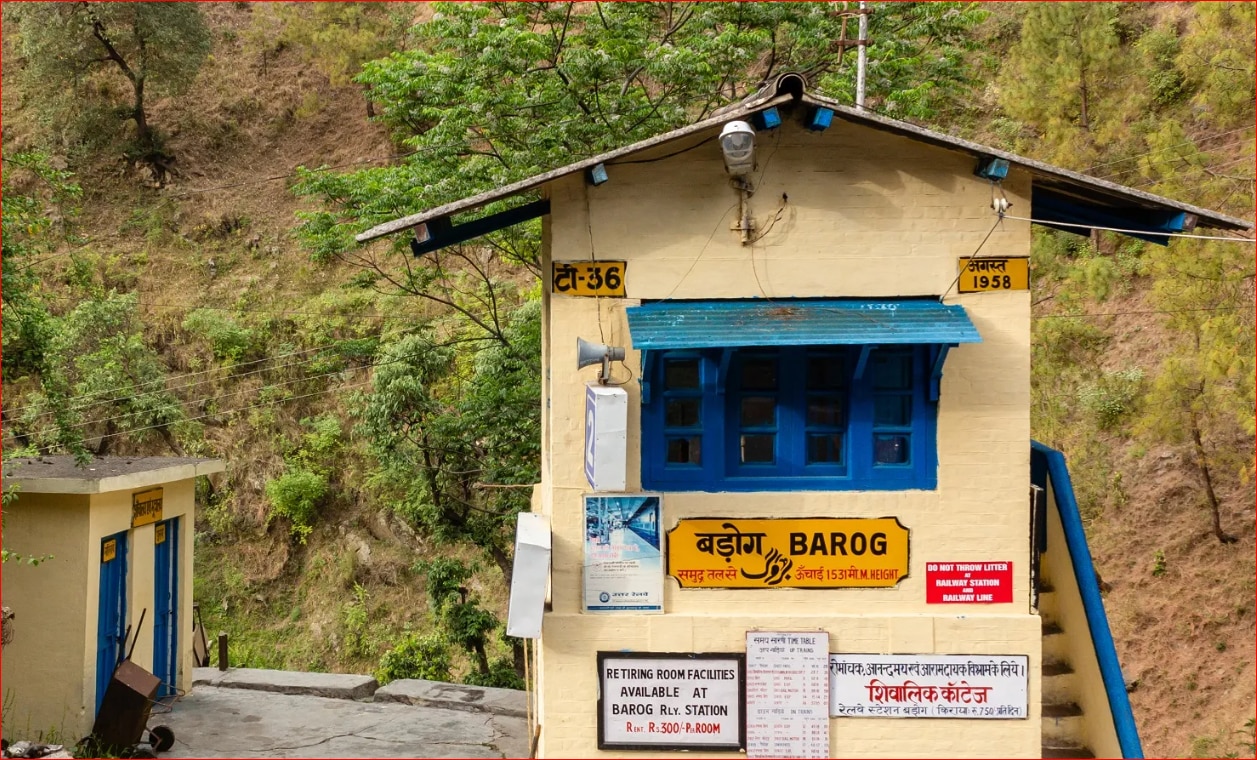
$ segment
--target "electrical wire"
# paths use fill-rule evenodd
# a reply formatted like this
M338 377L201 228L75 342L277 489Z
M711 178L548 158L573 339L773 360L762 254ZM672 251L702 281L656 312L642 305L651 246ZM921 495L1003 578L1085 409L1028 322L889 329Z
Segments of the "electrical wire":
M1034 316L1031 320L1050 319L1081 318L1139 315L1162 314L1177 314L1201 312L1241 310L1250 310L1250 306L1221 306L1219 307L1204 307L1192 309L1162 310L1143 310L1101 313L1065 314L1055 314Z
M216 416L231 414L258 408L280 404L330 393L357 389L371 385L372 381L368 381L358 384L326 389L311 393L227 410L218 411L175 421L179 422L189 422ZM176 423L172 422L125 430L99 436L102 440L149 430L167 427Z
M297 383L317 380L350 371L371 369L404 361L420 355L416 353L361 365L350 369L338 370L291 380L263 385L251 391L257 393ZM179 409L185 405L202 405L209 402L237 395L243 391L235 391L215 396L160 405L149 411L172 410ZM129 413L77 423L65 427L71 430L132 416L133 413ZM53 431L53 428L46 428L31 434L41 436ZM154 427L163 427L185 420L176 420Z
M220 367L179 375L168 376L136 385L135 390L219 371ZM327 345L246 362L234 367L242 367L330 348L334 348L339 344L327 344ZM104 400L97 400L78 406L68 406L69 410L78 410L135 397L138 394L130 393L128 395ZM237 378L312 362L323 357L315 357L304 361L273 367L232 375ZM94 391L76 399L76 401L86 401L92 397L112 393L117 393L131 389L125 386ZM175 391L182 390L211 381L208 379L163 390ZM16 413L32 406L30 404L9 409L9 413ZM52 413L47 411L39 416Z
M974 251L968 258L969 260L965 267L950 284L943 294L939 296L939 303L943 302L953 287L955 287L965 272L972 268L979 255L979 253L994 232L999 226L1005 217L1002 210L991 228Z

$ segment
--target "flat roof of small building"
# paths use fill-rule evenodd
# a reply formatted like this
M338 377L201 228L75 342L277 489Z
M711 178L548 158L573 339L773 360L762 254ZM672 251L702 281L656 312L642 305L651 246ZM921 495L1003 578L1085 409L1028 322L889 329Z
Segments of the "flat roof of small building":
M13 459L4 463L3 486L5 490L14 487L25 493L52 493L89 494L128 490L188 479L225 470L225 462L219 459L188 457L134 457L114 456L94 458L82 466L76 464L74 457L65 455Z

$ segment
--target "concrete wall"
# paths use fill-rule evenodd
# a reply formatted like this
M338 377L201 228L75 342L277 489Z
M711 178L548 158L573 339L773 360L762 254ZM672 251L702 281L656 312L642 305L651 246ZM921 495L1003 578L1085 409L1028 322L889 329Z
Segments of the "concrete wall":
M88 521L89 496L26 493L4 509L3 546L26 556L53 556L36 566L10 561L3 568L3 603L15 612L15 638L4 650L0 663L5 705L3 735L9 739L34 738L40 733L73 744L90 729L90 696L85 696L81 653L96 646L95 617L91 617L92 630L86 635L86 611L89 596L94 600L96 589L85 584L89 566L98 561L99 541L93 554Z
M4 570L3 599L16 612L17 637L3 654L3 690L14 693L14 715L5 714L5 737L28 738L23 732L56 729L60 740L72 743L90 732L95 717L97 628L98 624L101 538L128 530L127 619L134 637L142 610L148 608L134 651L133 662L151 672L153 665L155 543L153 524L131 529L132 490L87 495L22 493L5 511L4 544L25 554L52 554L55 558L34 568L7 564ZM163 520L180 517L179 576L179 689L191 688L192 542L194 515L194 479L163 483Z
M759 172L750 211L762 240L744 248L735 231L739 196L729 185L715 141L659 162L608 166L611 181L594 189L575 176L552 184L545 267L553 260L627 259L627 300L545 296L543 475L535 507L553 518L552 602L539 650L540 752L545 756L634 755L596 751L597 650L740 652L747 629L828 631L833 652L1029 654L1030 720L971 721L843 718L831 721L831 756L1039 756L1040 623L1028 608L1029 293L954 294L958 257L972 255L994 224L990 184L972 177L974 161L969 157L837 121L827 132L814 133L789 125L757 137ZM665 616L580 615L584 524L581 496L590 490L583 476L584 384L595 377L595 369L576 370L576 337L630 348L626 366L640 378L640 356L633 348L623 309L644 299L937 296L951 290L946 302L963 304L984 342L952 349L945 368L938 411L938 488L928 492L664 493L663 530L685 517L896 517L911 530L909 577L893 589L773 590L679 589L674 580L665 580ZM1012 560L1016 576L1012 605L925 605L926 561ZM985 255L1029 255L1029 224L1005 221L980 251ZM628 491L640 490L640 392L634 381L625 386L629 394ZM1015 207L1028 208L1029 178L1015 173L1003 184ZM675 143L656 152L661 156L684 146Z

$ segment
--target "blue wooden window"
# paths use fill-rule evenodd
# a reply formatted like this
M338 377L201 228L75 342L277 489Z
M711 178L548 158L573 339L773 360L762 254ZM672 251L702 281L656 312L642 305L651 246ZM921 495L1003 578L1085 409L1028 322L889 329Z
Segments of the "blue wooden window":
M642 471L644 488L677 491L867 490L933 489L937 485L936 406L930 399L930 351L928 346L865 347L861 346L788 346L784 347L661 351L652 363L647 381L659 390L643 407Z

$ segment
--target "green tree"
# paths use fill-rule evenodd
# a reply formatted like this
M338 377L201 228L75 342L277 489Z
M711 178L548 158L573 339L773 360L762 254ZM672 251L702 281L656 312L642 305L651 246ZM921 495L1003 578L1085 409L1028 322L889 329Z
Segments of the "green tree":
M1007 61L999 73L1000 103L1006 113L1030 126L1039 145L1036 154L1072 169L1094 163L1099 149L1106 141L1103 129L1121 120L1116 112L1133 94L1122 88L1123 60L1116 30L1118 8L1115 3L1058 2L1034 4L1023 19L1020 41L1010 49Z
M296 192L325 200L326 210L304 214L300 234L318 260L339 256L365 269L374 280L422 293L425 283L412 283L416 269L358 249L351 236L366 226L464 197L698 120L752 91L782 71L799 70L839 97L851 92L853 61L841 41L854 38L853 3L491 3L439 4L431 21L414 27L415 47L366 64L358 78L380 107L380 119L413 155L396 165L350 173L304 172ZM931 116L945 93L955 94L970 75L961 54L967 43L962 33L982 19L982 11L962 3L890 3L876 5L870 51L872 100L918 116ZM524 263L536 261L536 235L515 230L487 236L481 243ZM394 252L408 255L401 240Z
M5 157L3 177L3 218L0 259L3 281L0 300L3 340L3 381L8 385L34 386L44 410L41 426L48 431L44 438L54 448L68 450L80 457L88 455L69 402L71 392L64 379L55 371L53 347L60 325L50 310L36 269L68 235L68 225L81 191L68 171L53 169L46 154L24 153ZM14 429L11 392L3 411L4 427L22 449L33 444L29 435Z
M333 86L343 86L359 74L365 62L386 56L401 44L415 11L413 3L362 2L331 3L287 3L279 5L279 12L283 25L280 40L295 47L326 76ZM364 85L368 117L375 116L369 85Z
M30 97L40 103L49 124L77 124L80 128L69 140L83 137L83 112L106 110L134 123L133 155L162 171L168 170L170 157L161 150L160 137L148 121L148 103L151 97L178 94L190 85L210 50L210 35L196 4L165 2L153 3L123 2L11 3L4 6L5 23L16 25L23 74ZM118 76L124 80L123 93L117 92Z

